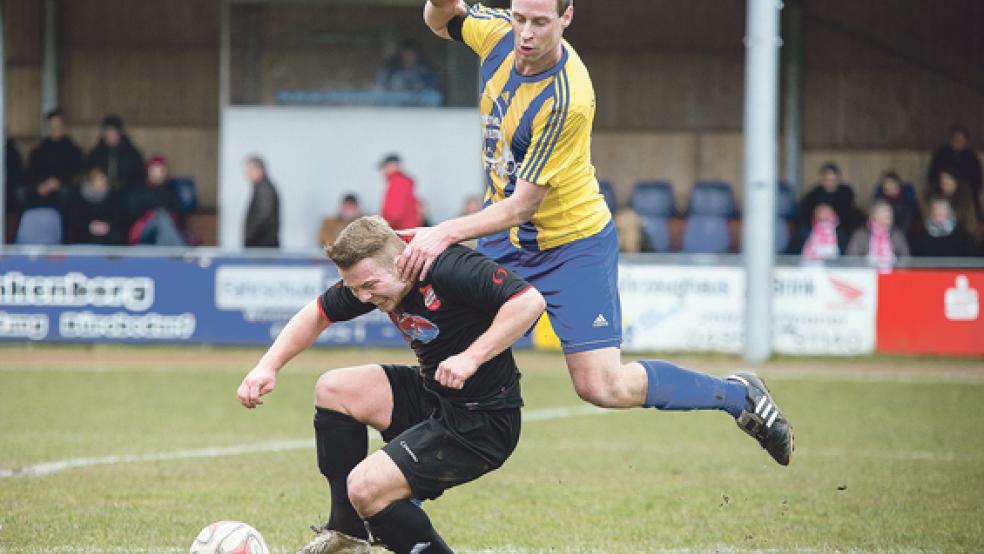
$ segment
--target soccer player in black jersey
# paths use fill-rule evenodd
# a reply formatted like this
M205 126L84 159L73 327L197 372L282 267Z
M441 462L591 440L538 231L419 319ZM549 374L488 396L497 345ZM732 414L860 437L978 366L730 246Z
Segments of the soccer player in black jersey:
M249 409L262 404L261 397L274 389L278 371L294 356L309 347L331 323L352 319L378 308L387 313L406 338L416 355L418 366L370 365L332 370L322 375L316 385L316 412L314 421L319 469L329 482L332 500L329 521L300 553L370 553L367 531L397 553L423 554L451 552L422 509L409 499L434 499L448 488L470 481L501 466L513 451L520 436L520 375L509 347L538 319L546 304L539 292L507 269L463 246L453 246L437 257L424 281L403 281L395 268L395 259L406 245L379 216L361 218L348 225L326 252L338 267L343 279L298 311L238 389L239 401ZM387 444L368 457L367 424L379 430Z

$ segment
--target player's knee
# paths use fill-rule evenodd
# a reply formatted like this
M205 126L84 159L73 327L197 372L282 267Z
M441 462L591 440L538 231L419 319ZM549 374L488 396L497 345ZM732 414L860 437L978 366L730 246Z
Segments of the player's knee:
M370 479L366 478L365 473L357 467L349 474L347 481L347 487L349 499L355 509L361 514L368 514L377 496L375 488Z
M320 377L316 383L315 388L315 402L318 407L340 411L344 408L341 403L343 396L343 379L334 372L327 372Z
M587 402L600 407L617 407L621 406L621 394L616 380L606 378L606 375L601 372L596 372L587 376L574 379L574 383L575 391L581 399Z

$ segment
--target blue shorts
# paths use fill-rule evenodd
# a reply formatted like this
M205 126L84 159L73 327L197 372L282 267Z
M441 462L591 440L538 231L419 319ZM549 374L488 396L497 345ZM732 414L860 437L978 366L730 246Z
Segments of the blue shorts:
M540 252L518 249L510 243L507 234L501 233L480 239L478 251L500 263L533 285L545 298L551 323L561 342L563 350L567 354L609 347L620 347L622 339L620 299L618 289L618 241L614 225L610 221L605 228L595 235Z

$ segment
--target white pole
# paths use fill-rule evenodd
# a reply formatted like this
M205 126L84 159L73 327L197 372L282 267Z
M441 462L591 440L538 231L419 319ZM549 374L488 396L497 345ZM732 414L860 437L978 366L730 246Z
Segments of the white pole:
M742 243L746 269L745 360L755 364L767 360L772 353L771 310L772 268L774 260L775 228L775 193L777 177L778 77L779 19L781 4L778 0L747 0L747 14L744 115L744 199Z

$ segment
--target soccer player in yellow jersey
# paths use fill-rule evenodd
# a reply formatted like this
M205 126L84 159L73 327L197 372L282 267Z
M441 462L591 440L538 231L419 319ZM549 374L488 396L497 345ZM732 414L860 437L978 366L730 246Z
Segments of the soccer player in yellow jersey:
M644 360L622 364L621 355L621 318L617 279L617 238L609 210L601 196L590 157L590 138L596 100L587 68L562 33L574 20L573 0L512 0L510 10L494 9L457 0L427 0L424 9L424 22L438 36L467 44L480 58L483 155L487 183L483 211L406 233L413 238L397 263L404 278L425 277L433 260L451 244L481 236L477 249L532 283L544 295L551 321L560 338L573 384L580 397L597 406L625 408L639 406L670 410L708 409L726 411L782 465L787 465L794 445L791 427L758 376L742 371L725 379L692 371L661 360Z

